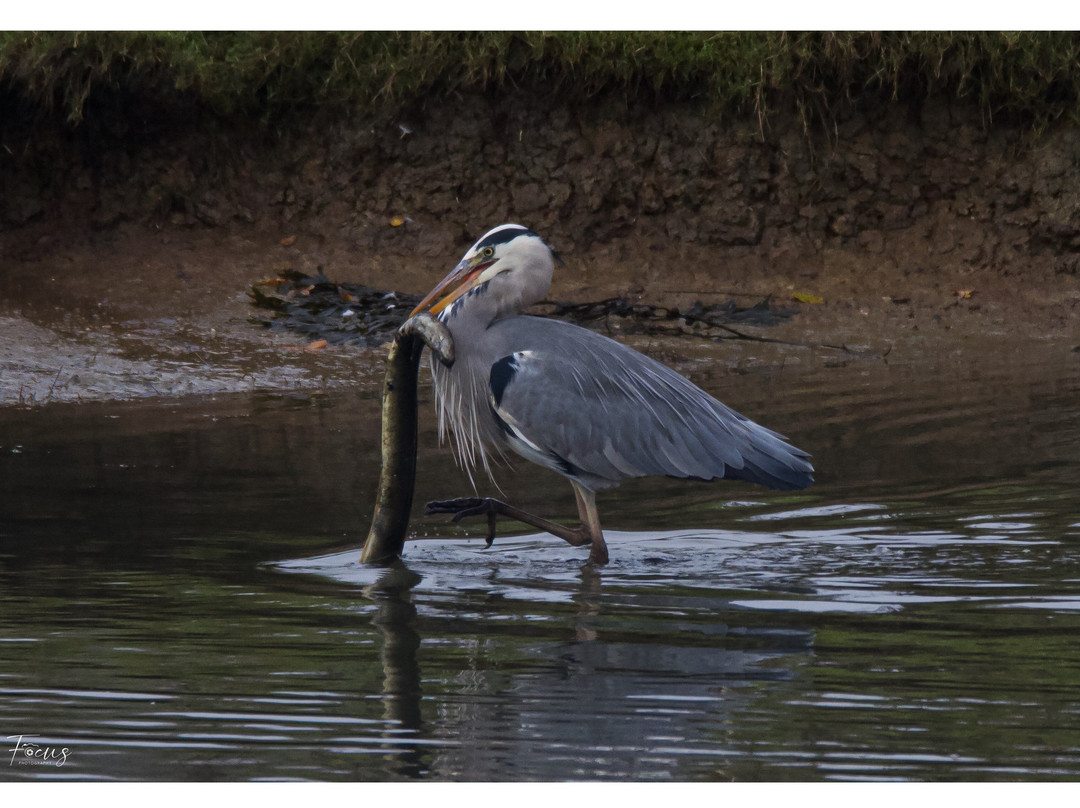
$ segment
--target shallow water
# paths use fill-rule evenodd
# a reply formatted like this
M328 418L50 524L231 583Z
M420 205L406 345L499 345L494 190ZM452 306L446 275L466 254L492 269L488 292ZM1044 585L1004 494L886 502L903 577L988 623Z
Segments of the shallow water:
M502 538L486 550L479 529L449 528L441 518L416 518L403 568L382 572L359 567L357 546L366 534L377 473L377 388L327 395L237 396L0 410L0 727L2 779L698 780L819 779L1079 779L1080 756L1080 354L1048 345L941 355L907 364L815 358L733 374L702 348L681 367L694 381L813 452L819 482L805 492L779 493L740 484L638 480L599 497L614 562L598 572L583 566L586 553L539 534ZM574 513L569 487L555 475L522 465L500 476L506 498L558 517ZM437 450L425 404L417 502L471 492L445 451ZM46 764L23 753L30 741L53 756Z

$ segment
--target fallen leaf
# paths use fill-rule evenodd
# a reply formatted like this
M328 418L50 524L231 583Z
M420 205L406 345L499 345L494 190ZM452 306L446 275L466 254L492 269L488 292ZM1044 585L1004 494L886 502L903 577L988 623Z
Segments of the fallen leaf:
M327 346L327 340L323 339L319 339L310 343L306 346L306 350L311 351L318 351Z
M954 292L954 296L960 299L964 300L971 299L974 293L974 290L967 289L965 290L958 290Z
M343 302L350 303L354 303L359 301L358 297L348 292L344 291L339 288L338 290L340 298Z
M285 237L280 240L280 245L286 247L292 246L296 241L296 235Z
M393 227L398 227L402 226L405 222L404 218L400 216L395 216L390 219L390 225Z
M300 294L304 296L310 295L312 291L316 288L314 284L312 284L301 290L300 289Z
M825 302L823 297L804 292L795 292L792 296L794 300L801 303L814 304L819 304Z
M290 283L287 279L278 277L273 278L268 278L257 282L256 285L273 286L279 286Z

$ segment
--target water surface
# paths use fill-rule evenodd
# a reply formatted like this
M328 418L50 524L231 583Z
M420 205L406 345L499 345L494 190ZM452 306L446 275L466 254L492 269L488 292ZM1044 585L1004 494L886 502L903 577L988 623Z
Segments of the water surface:
M382 573L359 567L357 547L367 532L378 469L377 386L326 395L241 395L0 410L0 727L2 779L379 780L1079 779L1080 756L1080 356L1058 346L1030 346L1023 351L986 350L905 363L813 357L733 374L716 347L686 357L681 369L724 401L786 434L813 454L819 482L805 492L779 493L743 484L638 480L599 497L614 562L598 572L583 565L586 553L542 534L511 535L485 550L480 531L417 516L403 567ZM555 475L522 464L500 476L504 497L555 517L574 514L571 488ZM471 493L446 450L438 450L426 401L417 501ZM45 765L10 751L19 737L68 755Z

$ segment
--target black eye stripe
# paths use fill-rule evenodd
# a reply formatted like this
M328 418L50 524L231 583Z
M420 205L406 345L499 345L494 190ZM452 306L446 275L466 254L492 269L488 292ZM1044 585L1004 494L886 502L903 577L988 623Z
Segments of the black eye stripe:
M526 235L537 236L534 232L523 226L518 226L514 225L501 228L485 237L474 246L474 250L479 251L487 247L494 247L508 242L522 235Z

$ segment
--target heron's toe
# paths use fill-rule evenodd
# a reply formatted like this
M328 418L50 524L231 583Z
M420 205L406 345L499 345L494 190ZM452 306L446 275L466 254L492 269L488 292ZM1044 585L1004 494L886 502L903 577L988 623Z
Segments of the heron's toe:
M436 501L430 501L426 503L426 515L440 514L471 515L466 510L478 513L486 512L486 499L476 497L468 497Z

